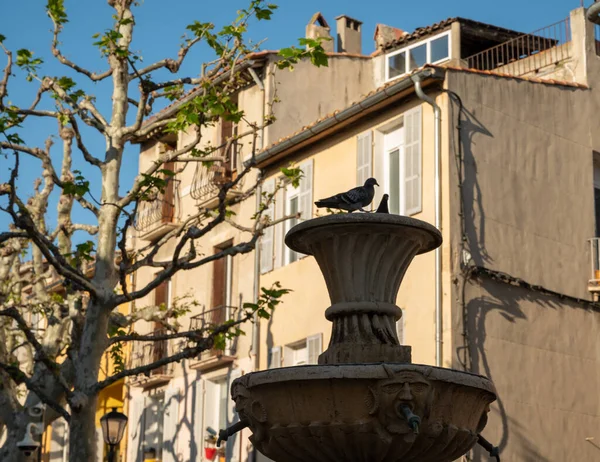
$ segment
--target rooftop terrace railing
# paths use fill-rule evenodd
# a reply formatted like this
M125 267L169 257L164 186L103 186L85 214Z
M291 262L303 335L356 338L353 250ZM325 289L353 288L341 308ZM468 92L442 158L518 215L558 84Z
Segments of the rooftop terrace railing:
M567 18L528 34L527 33L471 56L467 58L467 68L485 71L495 70L516 76L520 76L534 72L551 65L556 64L571 57L571 49L569 45L571 38L570 18Z

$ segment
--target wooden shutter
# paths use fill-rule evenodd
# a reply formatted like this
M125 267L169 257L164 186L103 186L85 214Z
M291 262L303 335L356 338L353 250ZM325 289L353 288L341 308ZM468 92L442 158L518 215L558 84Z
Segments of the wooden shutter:
M368 178L372 177L372 135L370 130L368 132L358 135L357 140L357 186L362 186Z
M193 425L192 436L194 442L191 446L195 448L196 453L190 452L190 460L201 460L200 454L204 455L204 438L205 434L204 415L203 411L204 407L204 380L199 378L195 381L194 392L194 400L193 415L191 416Z
M281 222L274 226L274 268L278 268L284 265L284 255L285 251L284 238L286 226L286 222ZM277 191L275 201L275 213L274 218L279 219L285 217L285 191L283 187Z
M221 324L224 320L224 310L215 310L215 308L222 307L226 304L227 262L226 257L218 259L213 262L213 279L212 310L211 323L216 324ZM216 254L222 252L223 248L215 247L213 252Z
M303 177L300 181L298 199L298 209L301 214L301 220L307 220L312 218L313 204L313 196L312 192L313 186L313 160L311 159L300 164L299 166L303 173Z
M51 424L51 436L50 447L49 462L63 462L66 450L66 438L67 424L63 418L59 418Z
M169 223L173 222L175 214L175 182L174 178L169 176L165 175L165 179L167 180L167 184L164 190L164 193L162 205L162 223ZM163 169L175 172L175 162L171 161L163 164Z
M272 226L269 227L263 230L263 234L260 239L260 257L261 273L263 274L272 270L273 268L273 236L274 232ZM264 182L262 186L262 191L266 197L261 198L262 203L263 202L267 201L270 195L274 193L275 189L275 182L273 178ZM268 217L272 221L274 218L274 205L271 201L269 208L264 212L264 216Z
M308 337L306 341L307 343L308 357L308 364L318 364L318 358L322 351L322 333L321 333Z
M163 443L162 458L162 462L177 462L177 451L176 442L178 430L179 409L180 397L180 392L178 388L169 388L165 394L165 398L163 420L163 433L162 437Z
M281 358L282 348L279 346L275 347L274 346L271 350L270 359L268 367L268 369L278 368L281 367Z
M404 173L404 202L406 215L412 215L422 211L422 196L421 188L422 186L421 171L422 165L421 144L421 108L420 106L404 114L405 134Z
M230 374L227 391L228 395L228 403L227 410L228 410L227 421L229 426L239 421L239 417L235 410L235 402L232 400L230 391L232 382L241 376L241 369L233 369ZM228 456L227 460L234 462L240 462L240 446L242 439L242 431L235 434L230 437L227 442L226 451Z
M144 424L143 420L144 400L144 396L135 396L130 401L128 412L128 428L127 457L127 462L139 462L142 458L142 453L141 446Z

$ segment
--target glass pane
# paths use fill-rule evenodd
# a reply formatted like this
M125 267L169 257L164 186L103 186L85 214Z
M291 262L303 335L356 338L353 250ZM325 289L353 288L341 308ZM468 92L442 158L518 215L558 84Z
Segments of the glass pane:
M219 430L227 428L228 399L229 397L228 389L227 385L227 381L223 381L219 383L219 386Z
M399 176L400 162L399 149L395 149L389 153L389 211L393 214L400 214L400 191Z
M388 67L389 65L388 78L390 79L402 75L406 73L406 54L407 53L403 52L388 58Z
M409 50L409 71L422 66L427 63L427 44L424 44Z
M431 53L431 62L435 62L450 58L449 57L449 35L430 41Z

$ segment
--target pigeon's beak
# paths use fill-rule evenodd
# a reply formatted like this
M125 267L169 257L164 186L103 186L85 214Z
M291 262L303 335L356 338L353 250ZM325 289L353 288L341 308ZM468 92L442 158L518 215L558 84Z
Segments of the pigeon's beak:
M377 182L378 181L375 181L375 185L380 186Z

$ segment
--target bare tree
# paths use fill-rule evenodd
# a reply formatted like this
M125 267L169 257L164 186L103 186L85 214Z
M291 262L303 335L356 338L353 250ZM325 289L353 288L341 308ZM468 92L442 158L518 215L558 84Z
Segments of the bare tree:
M1 461L20 460L16 444L23 439L33 418L31 410L43 402L55 417L61 416L69 423L71 461L94 460L95 442L94 419L98 392L116 381L194 356L240 331L238 326L258 315L266 317L287 291L278 287L263 289L261 298L245 305L241 318L186 332L173 327L162 335L139 335L130 328L139 318L167 321L181 314L177 309L165 311L152 306L125 316L115 311L118 306L144 297L177 272L200 267L215 260L252 251L265 228L274 224L266 212L275 194L262 194L262 204L251 223L237 224L230 216L230 208L260 192L261 174L254 175L256 139L261 128L275 120L272 111L259 121L249 121L230 95L238 89L251 55L258 47L248 45L244 35L251 20L269 20L277 6L253 0L232 23L217 31L210 22L192 22L177 55L142 67L140 57L130 49L135 28L135 0L106 0L114 10L114 27L94 37L107 68L100 73L85 69L61 52L60 37L68 19L63 0L48 0L46 9L53 26L52 56L83 81L79 84L72 78L43 75L43 62L27 49L10 50L5 37L0 35L0 45L7 59L0 81L0 147L5 178L0 181L0 209L10 224L0 232L0 428L5 427L6 441L0 451ZM156 241L132 253L125 243L140 206L158 197L179 172L164 168L165 163L180 165L225 161L218 153L241 138L248 138L252 147L251 157L235 178L227 178L219 186L218 205L212 210L202 210ZM156 132L185 132L193 134L192 141L162 154L147 170L136 176L125 195L118 193L126 177L122 169L125 146ZM186 346L171 355L134 369L120 368L100 382L98 376L101 360L106 351L118 352L131 342L150 342L182 338ZM227 222L243 231L248 239L216 254L205 257L196 253L195 242ZM202 128L221 118L234 122L244 121L249 130L224 140L225 145L202 149ZM319 41L301 40L302 47L282 50L279 68L287 68L305 57L318 66L328 64ZM10 104L7 91L14 82L15 69L26 74L26 79L38 83L31 105L21 107ZM204 65L200 76L180 76L180 69L191 48L203 42L214 52L214 59ZM43 146L31 146L21 138L21 126L36 127L41 120L55 120L56 130ZM111 83L111 114L103 114L95 97L84 89L97 82ZM33 191L18 187L21 168L31 168L33 158L41 172ZM132 288L126 284L127 277L148 266L157 274L148 284ZM75 156L97 171L102 182L94 188L84 174L73 168ZM172 256L167 261L156 258L164 244L176 242ZM105 140L100 149L86 134L94 132ZM179 102L153 114L162 99ZM299 181L300 170L284 169L291 181ZM243 193L232 197L227 191L239 187L246 176ZM56 226L50 226L49 211L56 206ZM59 281L60 294L47 289L53 281ZM84 212L94 224L78 223ZM87 240L73 239L75 233L87 233ZM154 76L167 74L162 81Z

